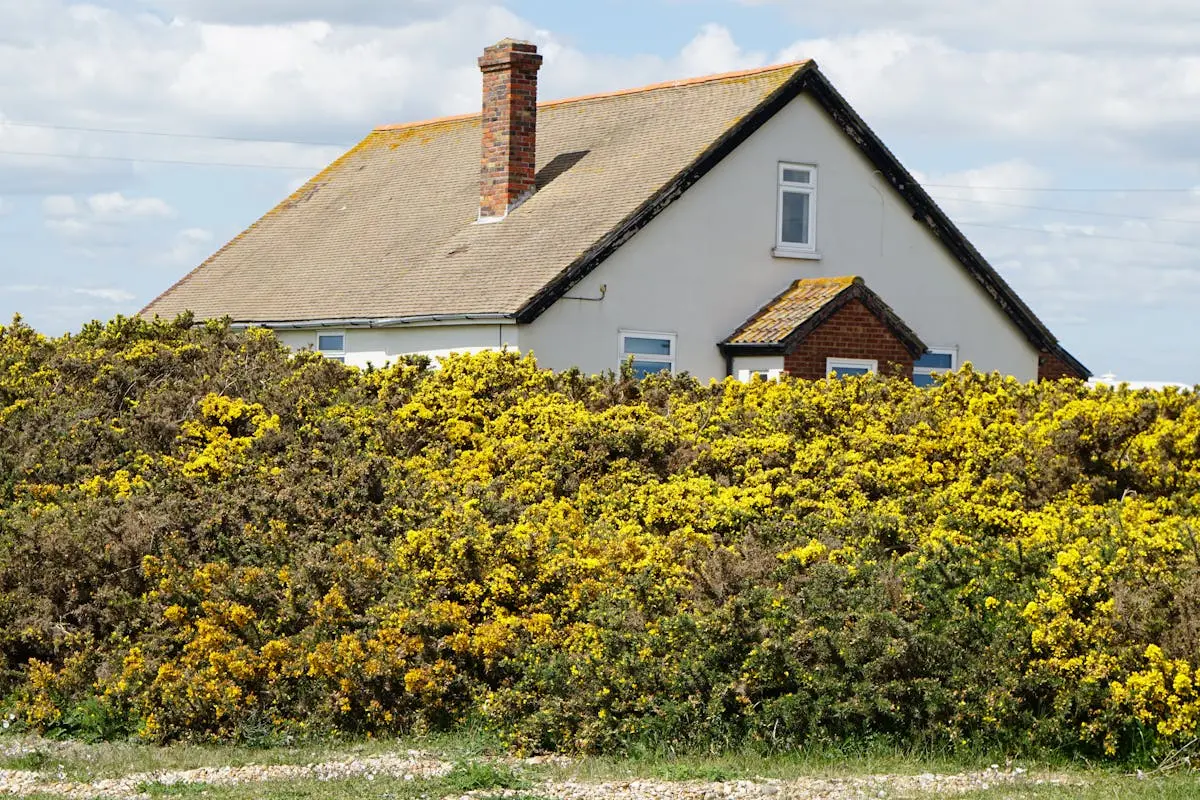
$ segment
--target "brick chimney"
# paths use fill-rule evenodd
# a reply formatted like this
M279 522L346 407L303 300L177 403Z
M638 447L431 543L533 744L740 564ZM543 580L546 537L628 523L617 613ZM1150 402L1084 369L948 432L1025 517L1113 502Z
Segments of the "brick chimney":
M481 221L498 221L535 189L535 172L537 92L537 73L542 61L535 44L511 39L505 40L486 48L478 63L483 75L481 194L479 217Z

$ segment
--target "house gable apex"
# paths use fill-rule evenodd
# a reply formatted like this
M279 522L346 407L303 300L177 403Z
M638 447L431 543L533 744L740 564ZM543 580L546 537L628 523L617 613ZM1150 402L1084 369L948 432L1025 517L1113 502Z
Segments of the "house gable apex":
M1038 351L1056 356L1081 378L1090 377L1091 372L1062 347L1051 332L961 232L820 71L815 61L801 63L794 74L752 111L725 132L697 158L532 297L514 314L517 323L530 324L640 231L799 95L808 94L825 112L832 121L911 208L913 222L924 227L937 239Z

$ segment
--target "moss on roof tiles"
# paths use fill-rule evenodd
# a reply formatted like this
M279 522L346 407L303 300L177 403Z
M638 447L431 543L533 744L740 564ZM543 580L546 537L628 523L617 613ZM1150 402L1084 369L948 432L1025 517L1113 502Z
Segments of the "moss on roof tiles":
M777 344L783 342L790 334L820 311L843 292L861 280L853 276L829 277L797 280L785 291L761 309L738 331L728 339L728 344Z
M590 249L803 67L802 63L540 104L537 169L566 154L587 153L498 224L478 226L480 118L477 114L376 129L144 309L143 314L170 316L189 309L200 318L226 316L245 322L515 312L580 256ZM589 214L577 214L578 202L587 199Z

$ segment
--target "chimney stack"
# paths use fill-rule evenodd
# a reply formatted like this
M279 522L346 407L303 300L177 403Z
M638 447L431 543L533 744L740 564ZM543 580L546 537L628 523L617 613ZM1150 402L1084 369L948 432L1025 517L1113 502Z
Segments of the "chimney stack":
M486 48L478 63L483 75L482 138L480 221L499 221L516 205L527 197L535 188L537 89L537 73L542 61L534 44L506 38L495 45Z

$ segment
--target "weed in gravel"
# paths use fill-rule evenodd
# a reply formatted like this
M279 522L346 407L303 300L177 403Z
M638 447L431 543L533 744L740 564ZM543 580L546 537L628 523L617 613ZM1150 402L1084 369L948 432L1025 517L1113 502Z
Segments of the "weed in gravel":
M529 787L529 781L506 766L485 762L457 762L452 769L442 780L450 791L461 793L480 790L495 789L524 789Z

